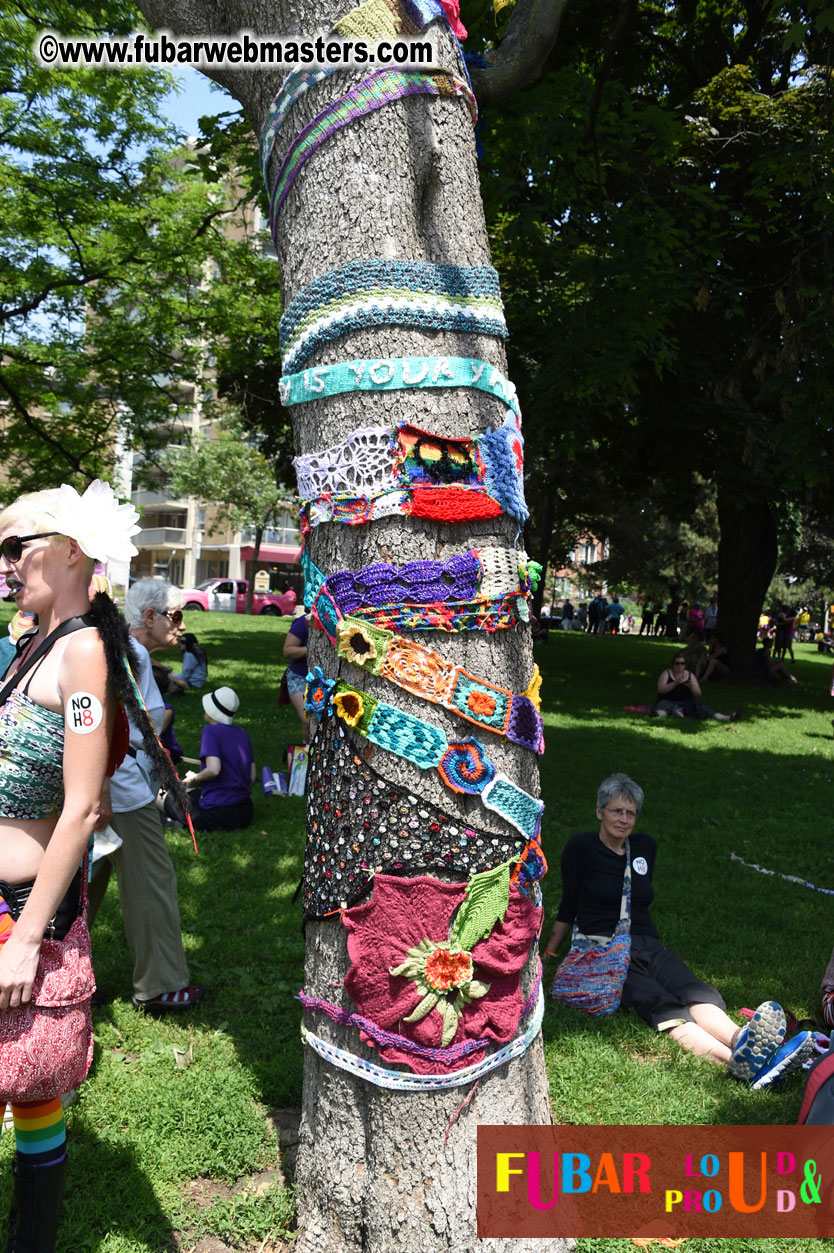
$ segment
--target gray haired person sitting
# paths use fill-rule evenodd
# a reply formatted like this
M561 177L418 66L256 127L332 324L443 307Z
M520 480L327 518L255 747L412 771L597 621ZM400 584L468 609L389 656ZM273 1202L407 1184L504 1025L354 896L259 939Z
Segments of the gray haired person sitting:
M612 936L619 920L626 864L626 841L632 869L631 902L631 956L621 998L621 1007L634 1009L655 1031L666 1033L687 1050L726 1066L730 1074L755 1089L764 1088L801 1066L813 1052L813 1039L807 1030L787 1041L785 1011L774 1001L763 1002L747 1025L740 1027L729 1018L723 998L715 988L699 979L676 953L662 945L648 911L654 897L653 876L657 852L656 840L644 832L634 830L644 799L643 789L626 775L618 772L605 779L599 788L595 807L600 830L580 833L569 838L561 857L563 895L544 956L553 957L576 923L580 932L590 936Z

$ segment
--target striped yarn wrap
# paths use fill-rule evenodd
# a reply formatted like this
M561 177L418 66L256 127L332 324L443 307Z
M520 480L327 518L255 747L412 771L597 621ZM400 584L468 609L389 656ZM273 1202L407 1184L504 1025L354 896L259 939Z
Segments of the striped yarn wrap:
M422 327L431 330L454 330L507 338L508 333L501 300L498 274L492 266L465 266L385 259L373 259L350 262L315 279L288 304L280 320L279 337L285 375L298 371L317 349L351 331L386 324Z
M491 1071L524 1053L536 1037L540 1029L544 1014L544 996L540 986L533 1015L523 1034L473 1066L447 1074L419 1075L380 1066L337 1047L301 1027L302 1040L333 1065L380 1087L394 1090L415 1092L446 1089L463 1086L480 1078Z
M422 699L435 703L471 722L539 754L544 751L543 723L539 709L527 693L533 690L538 700L539 672L536 666L527 692L515 694L488 682L449 662L440 654L417 642L365 624L348 614L337 626L336 650L342 658Z
M448 789L461 794L478 796L484 806L500 816L529 840L539 834L544 803L528 793L499 771L479 740L469 736L457 741L450 741L444 729L374 697L338 679L331 702L333 712L343 721L375 745L425 770L435 768Z
M338 37L349 38L359 36L369 40L393 39L419 33L434 19L444 16L439 0L367 0L335 23L325 39ZM284 80L278 93L266 113L259 145L261 167L265 183L268 188L268 163L280 129L290 111L306 91L334 73L349 67L338 65L326 66L316 65L313 69L293 70Z
M474 95L467 83L447 70L438 70L431 73L386 68L375 71L349 91L326 107L294 139L277 174L270 197L270 219L274 244L277 250L277 227L278 215L301 168L317 149L339 130L354 121L395 101L417 95L427 95L449 99L462 98L467 102L474 124L477 120L477 107Z

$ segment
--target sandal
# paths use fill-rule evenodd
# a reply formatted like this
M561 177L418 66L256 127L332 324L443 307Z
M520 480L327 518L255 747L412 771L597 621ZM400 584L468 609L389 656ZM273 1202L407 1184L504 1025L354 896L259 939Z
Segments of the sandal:
M173 1011L182 1011L190 1009L204 998L205 992L203 988L194 985L190 985L177 991L165 993L153 998L144 1000L134 995L131 1000L135 1008L147 1013L157 1013Z

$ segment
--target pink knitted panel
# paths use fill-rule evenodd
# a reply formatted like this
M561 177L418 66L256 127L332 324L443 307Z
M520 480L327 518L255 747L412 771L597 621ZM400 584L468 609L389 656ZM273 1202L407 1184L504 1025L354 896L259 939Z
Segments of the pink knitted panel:
M421 998L412 979L391 976L388 969L401 965L408 950L427 938L436 942L447 940L451 917L464 897L466 883L448 884L429 877L407 879L379 874L375 875L371 900L343 912L342 920L348 932L348 951L352 964L345 979L345 987L360 1013L384 1028L429 1046L441 1048L442 1018L436 1009L416 1024L402 1021L413 1011ZM511 887L508 913L487 938L476 943L472 950L475 978L491 985L487 995L465 1006L454 1042L487 1037L499 1045L509 1042L517 1032L522 999L519 983L521 970L540 927L541 911L515 887ZM387 1063L403 1063L421 1074L440 1070L436 1061L407 1054L395 1047L384 1046L378 1052ZM484 1056L484 1049L447 1066L450 1071L474 1063ZM363 1041L373 1044L363 1033Z

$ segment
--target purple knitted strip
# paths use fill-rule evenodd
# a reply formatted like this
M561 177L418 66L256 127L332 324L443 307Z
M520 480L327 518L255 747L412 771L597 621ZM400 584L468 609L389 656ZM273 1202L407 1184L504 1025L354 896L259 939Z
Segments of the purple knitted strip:
M446 562L419 560L396 566L384 562L374 563L356 572L340 571L328 576L328 589L344 615L364 607L374 607L411 602L426 604L453 601L470 601L477 595L482 569L475 552L470 551L453 557Z
M302 990L296 995L305 1011L313 1013L322 1012L340 1025L357 1027L382 1047L390 1046L439 1063L450 1063L490 1047L491 1041L487 1038L465 1040L453 1045L438 1048L422 1045L406 1037L387 1031L368 1019L353 1012L341 1009L336 1005L319 998L310 997ZM519 1017L519 1023L525 1019L535 1006L542 980L542 969L539 961L538 974L530 993L523 1003Z

